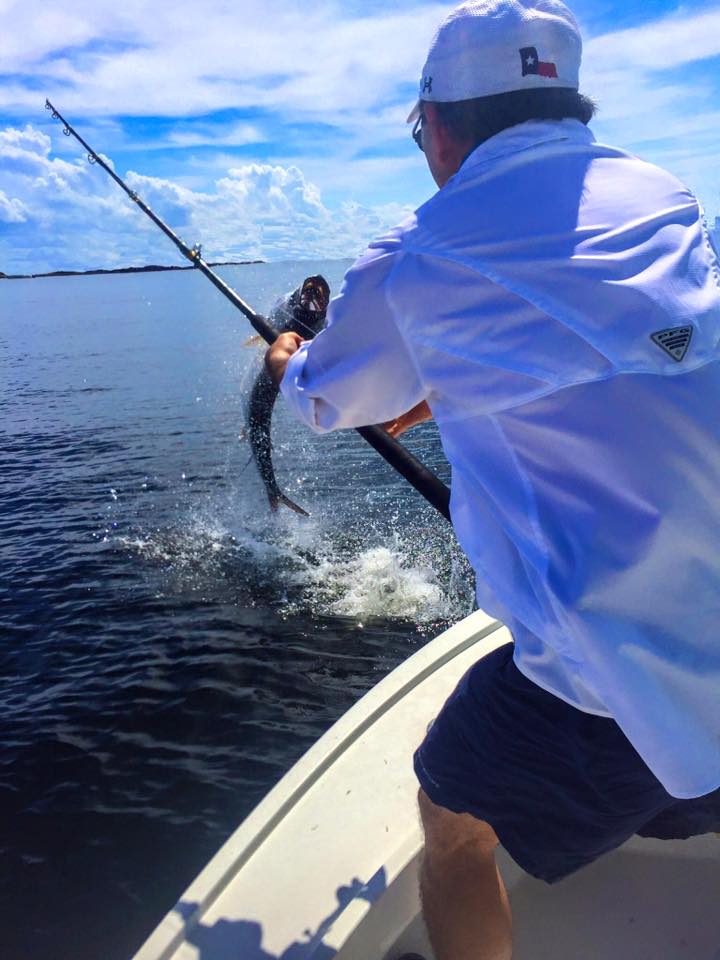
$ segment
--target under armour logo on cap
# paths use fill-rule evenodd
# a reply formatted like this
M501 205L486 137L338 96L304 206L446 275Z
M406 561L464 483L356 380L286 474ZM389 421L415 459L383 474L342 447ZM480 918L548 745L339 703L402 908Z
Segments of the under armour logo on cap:
M669 355L678 362L683 362L689 348L694 330L693 326L685 326L663 330L651 335L651 339Z
M432 92L432 76L427 76L429 77L424 77L421 86L421 92Z

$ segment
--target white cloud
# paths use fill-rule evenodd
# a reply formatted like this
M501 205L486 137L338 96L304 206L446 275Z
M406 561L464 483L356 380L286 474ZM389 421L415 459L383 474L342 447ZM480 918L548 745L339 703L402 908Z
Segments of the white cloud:
M586 45L586 59L596 64L599 70L605 63L624 64L629 71L642 70L650 72L661 72L686 64L697 62L720 55L720 10L712 9L692 14L687 7L682 7L677 13L659 20L644 24L640 27L608 33L590 40Z
M169 132L163 141L156 143L157 147L166 146L185 148L203 146L211 146L215 148L244 146L264 142L265 138L257 127L251 124L234 122L228 125L208 124L186 124Z
M180 116L203 114L226 108L258 106L282 111L326 116L340 109L368 110L395 94L398 81L416 81L433 28L449 8L447 4L427 3L401 10L373 10L363 16L352 16L339 0L311 6L285 0L247 0L240 6L221 0L205 0L201 8L192 0L127 0L122 4L74 0L71 11L40 9L37 0L11 0L3 18L3 73L44 77L48 96L59 98L58 108L77 116L118 114ZM28 111L38 105L37 83L25 87L19 80L0 89L0 109L9 112Z
M208 255L246 257L354 255L372 235L402 216L407 204L382 202L396 197L414 206L434 189L404 124L430 36L453 2L375 2L365 7L336 0L301 5L295 0L206 0L200 8L193 0L123 0L74 0L63 7L32 0L1 0L3 73L11 78L0 87L0 110L19 119L0 138L1 236L23 237L16 257L34 265L33 256L55 267L60 256L80 267L100 256L121 262L163 258L163 239L101 171L90 169L74 141L64 138L42 109L45 93L96 149L107 149L122 164L157 176L129 175L140 191L192 241L203 239ZM720 54L720 0L709 0L629 30L611 30L586 41L583 88L600 101L601 112L593 126L599 137L668 167L702 196L712 217L720 211L720 110L716 108L720 87L716 65L699 67ZM584 0L594 24L611 21L614 4ZM263 163L241 164L254 144ZM42 234L42 243L28 239L30 224ZM45 118L54 143L37 126ZM173 160L158 151L174 147ZM82 230L91 230L83 251ZM122 151L136 151L130 163Z
M205 256L211 259L297 259L357 256L370 238L403 218L411 209L398 203L370 206L349 202L333 212L325 206L319 190L296 165L250 164L227 169L210 190L196 190L168 180L129 172L124 180L188 243L203 242ZM47 137L32 128L10 129L0 132L0 173L3 183L11 185L13 200L0 193L0 217L12 225L2 232L7 238L7 250L2 257L3 272L41 272L53 269L77 269L180 261L182 256L106 175L79 159L74 165L51 156Z
M26 221L28 212L24 204L17 198L8 198L4 192L0 189L0 222L13 223L20 223Z
M720 9L717 5L697 12L684 5L676 13L632 29L609 32L591 39L585 45L582 81L584 90L599 101L600 111L592 126L600 139L621 146L665 167L689 185L707 205L712 214L720 210L720 183L717 173L720 163L720 112L716 107L720 86L717 67L698 69L709 60L720 57Z
M668 121L686 120L690 103L694 106L718 94L718 73L711 73L703 80L688 80L673 68L699 63L711 57L720 57L720 10L692 16L686 13L646 24L641 28L605 34L586 42L583 60L583 88L600 100L603 118L608 121L626 121L636 141L647 137L657 139L660 131L669 135Z
M15 128L7 128L0 131L0 149L5 153L13 149L33 151L46 155L49 153L51 145L50 138L28 124L23 129Z

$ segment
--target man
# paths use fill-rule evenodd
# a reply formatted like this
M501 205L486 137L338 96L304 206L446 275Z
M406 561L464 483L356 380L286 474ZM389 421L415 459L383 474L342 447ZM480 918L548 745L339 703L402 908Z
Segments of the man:
M553 883L633 836L684 837L720 827L720 272L697 200L665 171L596 141L587 126L594 106L577 92L582 42L573 14L558 0L486 0L463 4L442 24L430 50L411 120L439 192L406 222L373 245L348 273L339 297L331 304L328 328L309 345L288 334L269 351L267 363L292 408L317 431L388 421L394 434L433 412L452 471L451 513L456 533L476 572L478 605L507 624L515 640L474 665L450 698L414 757L427 845L421 879L424 912L437 960L497 960L511 956L510 910L493 855L498 840L530 874Z

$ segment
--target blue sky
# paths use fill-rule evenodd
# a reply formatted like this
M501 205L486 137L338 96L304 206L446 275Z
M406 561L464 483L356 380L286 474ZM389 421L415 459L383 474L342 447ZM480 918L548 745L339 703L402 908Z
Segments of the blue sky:
M434 28L454 5L445 3L266 0L202 0L124 0L76 0L64 6L32 0L0 0L0 270L8 273L181 261L178 253L99 169L88 166L80 150L42 108L47 95L96 150L112 158L118 172L190 243L201 241L208 259L286 259L358 255L368 240L425 200L435 190L422 157L410 139L405 121ZM598 137L665 166L696 190L712 222L720 210L720 1L679 3L674 0L577 0L570 4L582 26L586 46L581 88L599 102L601 112L592 125Z

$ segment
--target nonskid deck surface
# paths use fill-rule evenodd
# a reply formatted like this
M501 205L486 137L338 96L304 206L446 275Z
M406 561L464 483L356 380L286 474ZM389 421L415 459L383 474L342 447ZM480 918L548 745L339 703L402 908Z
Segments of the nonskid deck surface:
M619 849L553 887L527 876L501 850L498 860L507 886L513 915L513 960L720 960L720 913L717 905L720 892L720 841L713 834L684 841L665 841L634 838ZM395 960L407 951L417 952L426 960L434 960L419 914L382 960Z
M422 841L416 803L417 784L412 770L412 753L458 679L473 662L511 639L505 627L478 611L427 645L370 691L311 748L237 830L136 955L135 960L395 960L405 952L418 952L428 960L433 960L419 913L417 874ZM682 842L633 839L620 850L553 887L529 878L501 851L501 865L514 913L515 960L720 960L720 839L704 837Z

